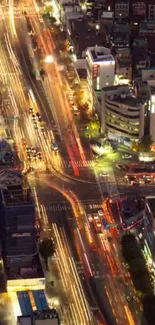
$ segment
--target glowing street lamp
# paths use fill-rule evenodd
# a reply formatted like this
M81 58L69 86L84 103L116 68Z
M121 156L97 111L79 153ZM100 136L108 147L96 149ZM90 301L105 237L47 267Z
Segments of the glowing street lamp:
M45 59L44 60L45 63L53 63L54 60L52 55L47 55Z

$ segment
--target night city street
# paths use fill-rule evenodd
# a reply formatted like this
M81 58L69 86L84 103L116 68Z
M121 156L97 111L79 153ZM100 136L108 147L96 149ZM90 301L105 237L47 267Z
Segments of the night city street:
M48 318L57 318L58 324L69 325L155 325L155 298L154 294L155 274L154 249L155 223L155 163L155 132L153 126L155 122L155 70L152 66L154 49L145 51L142 45L145 37L144 26L148 19L155 19L155 1L142 1L139 8L140 1L104 1L12 0L0 0L0 93L1 97L0 122L0 214L3 215L0 225L1 247L0 269L3 276L3 264L6 271L6 278L0 283L7 282L7 290L0 287L0 324L5 325L26 324L22 318L36 313L34 324L39 318L37 311L44 313L43 322ZM49 240L54 246L54 253L49 253L46 260L40 250L41 244ZM140 48L141 55L139 61L135 49ZM38 276L27 275L41 269ZM11 216L12 205L16 207ZM50 308L54 314L47 315ZM41 261L33 266L34 260ZM143 4L147 8L143 14ZM143 95L147 84L147 94ZM145 60L142 53L147 52Z

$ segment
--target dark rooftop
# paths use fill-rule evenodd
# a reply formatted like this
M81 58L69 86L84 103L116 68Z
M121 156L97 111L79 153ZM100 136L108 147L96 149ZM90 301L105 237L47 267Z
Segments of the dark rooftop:
M19 267L18 272L17 270L12 268L8 269L6 269L7 278L8 280L21 279L33 279L37 278L44 279L44 275L40 261L39 256L38 254L33 257L32 265L29 267Z
M30 188L23 188L23 185L16 185L14 186L8 186L7 189L1 190L2 195L3 199L3 200L7 206L25 204L33 204L33 199L32 197Z
M130 57L122 57L120 58L121 57L117 58L118 63L120 67L127 67L131 66L131 62L132 64L131 59Z
M85 52L88 47L92 47L97 45L99 46L103 46L105 43L104 36L100 35L95 29L90 26L89 25L87 19L79 19L75 20L70 20L70 24L71 32L75 46L77 48L79 56L81 56L83 52Z
M77 69L77 72L81 80L82 79L87 79L87 69L82 68L78 68L80 69Z

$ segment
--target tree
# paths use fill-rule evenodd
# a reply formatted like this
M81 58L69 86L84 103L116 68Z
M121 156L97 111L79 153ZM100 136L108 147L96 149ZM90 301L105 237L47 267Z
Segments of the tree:
M40 243L39 246L39 250L40 254L42 257L44 259L47 270L48 270L48 258L53 256L53 255L55 252L55 246L53 240L49 239L46 239Z
M54 25L51 27L51 31L53 38L54 36L56 41L56 36L60 35L61 31L60 32L60 27L56 25L52 24Z
M64 52L68 51L67 50L66 43L65 41L59 41L59 42L56 47L57 47L57 50Z
M123 246L127 244L127 246L130 242L131 243L135 242L133 243L137 242L135 236L131 233L127 234L126 234L123 236L122 237L121 243L122 245Z
M145 260L141 259L143 258L138 257L134 258L134 259L130 261L130 273L132 274L133 278L135 278L146 274L147 273L148 273L146 265Z
M136 289L141 291L144 294L142 295L151 294L153 293L153 286L154 288L153 282L150 275L148 274L144 274L146 275L136 277L133 281L134 283L134 285Z
M153 141L152 140L151 136L148 134L146 135L144 135L140 142L139 147L139 151L144 152L148 152L150 151L150 147Z
M44 7L44 14L49 14L51 16L53 12L53 7L49 5L48 5Z
M83 106L84 102L83 103L84 99L84 93L83 89L79 88L81 87L76 87L75 92L75 97L77 101L79 104L78 106L81 107Z
M139 148L139 146L138 142L134 141L132 143L132 150L135 152L137 152Z
M49 18L50 23L52 26L55 25L55 24L57 21L55 17L51 16Z
M155 296L154 294L150 294L143 297L145 298L142 299L144 315L149 325L154 325L155 321Z
M98 136L99 134L100 128L100 124L98 120L88 120L86 124L85 122L85 126L86 134L93 138L94 136L94 138Z

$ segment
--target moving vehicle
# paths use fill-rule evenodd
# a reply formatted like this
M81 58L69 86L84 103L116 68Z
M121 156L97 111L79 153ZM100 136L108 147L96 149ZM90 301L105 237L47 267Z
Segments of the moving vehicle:
M132 155L128 154L126 154L122 156L122 160L123 159L129 160L132 159Z
M56 143L57 142L52 142L52 148L56 153L58 151L58 147Z
M107 173L100 173L100 177L108 177L110 175Z

